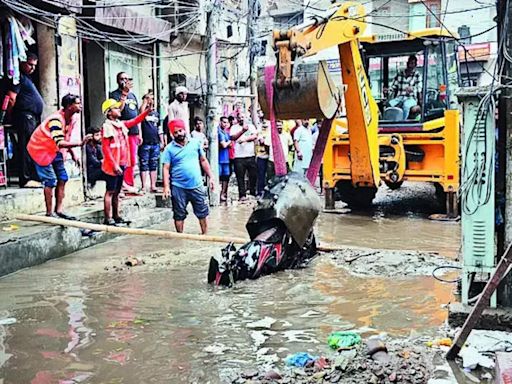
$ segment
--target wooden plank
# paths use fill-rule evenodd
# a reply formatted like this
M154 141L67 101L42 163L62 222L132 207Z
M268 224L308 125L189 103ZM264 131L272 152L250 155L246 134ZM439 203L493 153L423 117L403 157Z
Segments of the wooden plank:
M508 247L490 279L485 286L475 306L468 316L460 332L457 336L452 346L445 357L449 360L454 360L469 336L470 333L477 323L484 310L489 304L490 298L497 288L501 280L505 277L512 262L512 242Z
M153 236L171 239L200 241L226 243L232 242L236 244L244 244L250 241L248 238L237 237L219 236L191 234L180 233L163 230L140 228L121 227L70 220L51 217L23 214L18 214L14 217L18 220L27 221L31 221L67 227L71 227L83 229L88 229L93 231L113 233L124 235L140 235ZM324 252L331 252L340 250L342 248L333 246L324 245L322 246L317 246L317 250Z

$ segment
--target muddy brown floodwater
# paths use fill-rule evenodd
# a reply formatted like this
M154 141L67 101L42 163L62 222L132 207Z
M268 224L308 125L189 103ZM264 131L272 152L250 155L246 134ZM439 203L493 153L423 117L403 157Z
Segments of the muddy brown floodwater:
M206 284L207 260L223 245L168 240L146 237L121 237L114 240L0 279L0 318L15 317L16 324L0 326L0 383L177 383L181 382L214 383L227 381L236 372L258 364L271 364L293 352L327 350L326 339L332 330L356 329L367 335L386 332L393 336L408 336L412 330L432 335L446 318L446 311L440 306L452 300L452 286L441 283L428 276L388 279L381 277L354 277L325 256L320 256L307 269L287 271L253 281L243 282L232 289L215 289ZM330 243L380 248L436 251L451 257L458 249L459 230L457 225L430 222L414 215L396 218L375 214L342 216L322 215L318 227L319 237ZM212 234L245 235L244 225L249 212L246 206L215 209L211 217ZM144 259L145 264L132 268L119 268L128 255ZM194 234L197 230L197 222L191 218L186 229Z

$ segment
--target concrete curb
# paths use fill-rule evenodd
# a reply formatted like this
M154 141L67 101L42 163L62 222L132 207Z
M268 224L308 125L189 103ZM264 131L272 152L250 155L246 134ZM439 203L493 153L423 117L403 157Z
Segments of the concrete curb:
M115 238L118 235L106 233L96 233L93 237L82 236L80 229L46 225L29 225L11 234L9 238L0 243L0 276L4 276L22 269L44 263L49 260L67 255L74 252ZM146 198L139 198L123 202L123 217L132 220L131 227L145 227L164 222L170 222L172 217L172 210L164 208L154 208L155 204L154 197L150 201ZM83 215L79 215L80 219L88 222L101 223L103 219L101 211L97 209Z

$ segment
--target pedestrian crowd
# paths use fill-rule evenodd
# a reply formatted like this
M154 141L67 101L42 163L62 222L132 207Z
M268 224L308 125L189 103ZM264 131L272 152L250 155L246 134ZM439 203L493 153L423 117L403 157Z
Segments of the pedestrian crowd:
M246 201L251 196L257 197L263 195L265 184L275 176L274 154L272 148L270 122L262 119L255 126L246 113L239 113L228 117L224 116L220 118L218 130L219 154L219 171L221 186L221 202L226 202L228 198L228 188L230 176L234 172L237 184L239 201ZM300 120L288 121L276 120L276 127L286 163L287 169L305 175L312 159L314 145L318 136L321 121L312 122Z
M105 182L104 208L105 224L110 225L130 224L120 214L120 199L124 194L163 193L164 198L171 197L176 230L182 233L187 212L187 205L191 203L195 216L199 219L202 234L207 232L208 207L206 185L213 189L213 177L207 158L210 143L205 132L205 121L197 115L192 121L187 100L188 92L187 87L177 86L175 99L166 108L167 116L163 121L156 110L153 93L150 89L140 101L133 91L133 80L125 71L116 75L117 87L102 104L103 125L89 127L83 140L72 140L72 133L82 108L82 102L78 95L66 94L61 101L61 109L42 119L43 99L29 76L37 66L37 56L30 54L20 66L20 83L9 90L13 124L18 131L19 181L21 187L29 187L40 184L43 188L47 215L68 219L75 219L63 211L63 202L68 175L65 166L68 155L80 168L80 159L72 148L85 147L88 188L92 188L100 180ZM261 195L268 180L274 176L275 172L269 121L261 120L254 124L245 110L219 118L218 133L218 159L221 202L227 202L230 177L234 172L238 190L238 199L243 202L254 196ZM305 174L311 161L316 132L320 124L297 120L293 122L276 121L276 126L288 169ZM135 181L135 169L138 164L142 189L137 189ZM163 172L163 190L159 190L157 182L159 171Z

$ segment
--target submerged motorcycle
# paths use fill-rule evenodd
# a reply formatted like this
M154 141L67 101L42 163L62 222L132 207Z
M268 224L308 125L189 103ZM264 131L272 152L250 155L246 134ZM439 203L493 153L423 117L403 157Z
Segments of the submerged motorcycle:
M248 279L253 279L285 269L305 267L317 253L315 237L313 231L313 226L321 208L321 201L319 196L303 175L296 173L291 173L284 176L276 176L265 188L263 196L259 200L246 225L251 241L237 249L232 242L211 258L208 273L208 282L217 285L231 286L237 281Z

